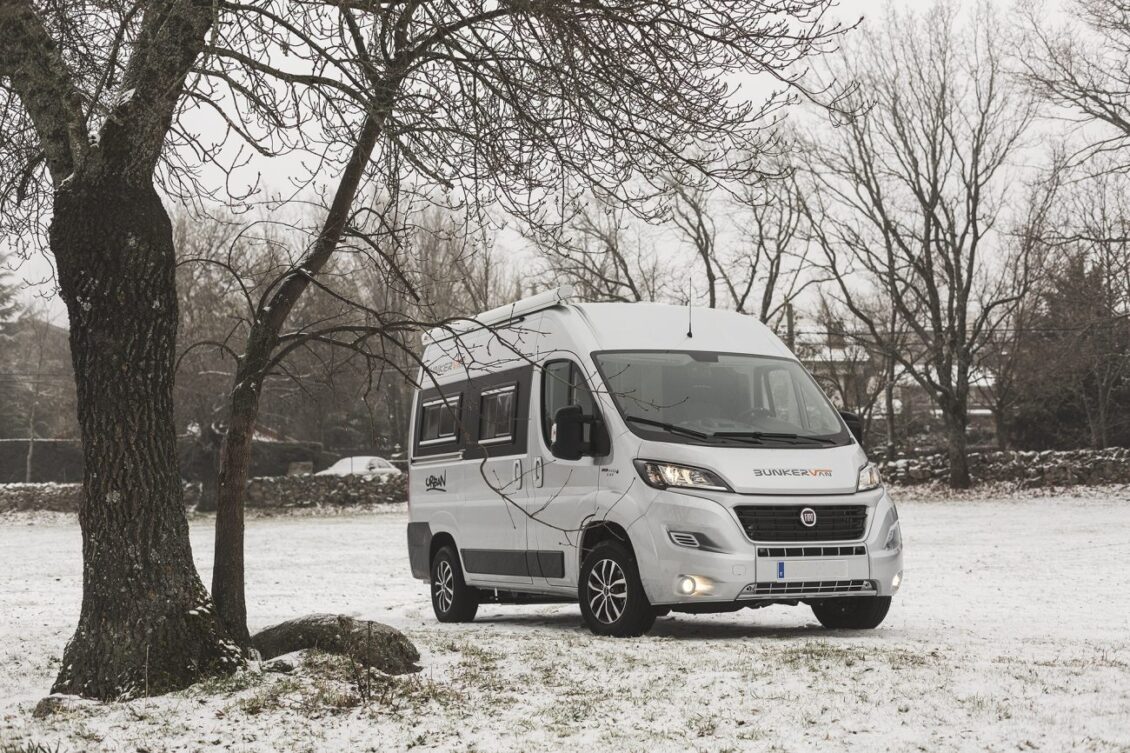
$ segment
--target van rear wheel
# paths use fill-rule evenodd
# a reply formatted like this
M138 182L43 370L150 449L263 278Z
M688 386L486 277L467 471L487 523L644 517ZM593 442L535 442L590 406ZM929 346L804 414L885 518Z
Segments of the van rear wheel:
M872 629L878 627L883 621L888 612L892 597L868 596L844 597L811 602L811 607L816 618L825 628L836 629Z
M633 637L649 632L657 616L648 601L639 577L637 565L629 549L618 542L607 541L599 544L587 555L581 567L578 592L583 619L594 634L621 637Z
M431 590L433 610L437 619L441 622L468 622L473 620L479 606L480 594L476 588L466 585L458 555L452 546L443 546L436 552L431 565Z

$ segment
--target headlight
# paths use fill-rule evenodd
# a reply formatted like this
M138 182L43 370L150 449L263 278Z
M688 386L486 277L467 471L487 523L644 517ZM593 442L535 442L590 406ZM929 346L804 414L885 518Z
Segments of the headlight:
M635 465L642 479L650 486L661 489L672 487L719 491L730 491L730 487L715 473L701 468L637 459Z
M881 485L881 478L878 469L874 464L870 462L860 469L857 484L857 491L866 491L876 488Z
M886 550L898 550L902 545L900 523L896 520L890 528L883 547Z

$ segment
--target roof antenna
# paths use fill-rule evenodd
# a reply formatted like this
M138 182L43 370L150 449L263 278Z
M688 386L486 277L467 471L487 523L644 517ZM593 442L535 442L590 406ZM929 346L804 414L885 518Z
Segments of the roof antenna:
M693 338L692 300L693 298L693 283L690 284L690 293L688 297L688 323L687 338Z

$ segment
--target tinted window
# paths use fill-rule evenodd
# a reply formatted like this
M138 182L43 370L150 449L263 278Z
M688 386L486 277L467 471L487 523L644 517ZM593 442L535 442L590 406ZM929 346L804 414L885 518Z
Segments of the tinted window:
M555 414L561 408L574 404L579 404L586 415L594 414L595 406L592 394L579 367L569 360L558 360L546 363L543 368L542 420L543 435L546 445L550 445L551 430ZM583 441L591 442L591 425L585 424Z
M479 437L480 442L503 441L511 441L513 437L513 427L517 393L516 385L484 392L481 397L480 406Z
M419 444L432 444L453 441L455 437L461 403L461 396L453 398L448 398L446 403L443 398L422 404L421 409Z

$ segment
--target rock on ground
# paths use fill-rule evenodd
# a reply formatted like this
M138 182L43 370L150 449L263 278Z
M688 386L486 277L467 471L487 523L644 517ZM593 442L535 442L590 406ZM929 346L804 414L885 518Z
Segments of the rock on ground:
M418 671L419 652L403 633L389 626L373 621L355 619L346 615L312 614L270 626L252 636L252 644L266 660L303 649L316 649L349 657L361 664L378 669L389 674L402 674Z

